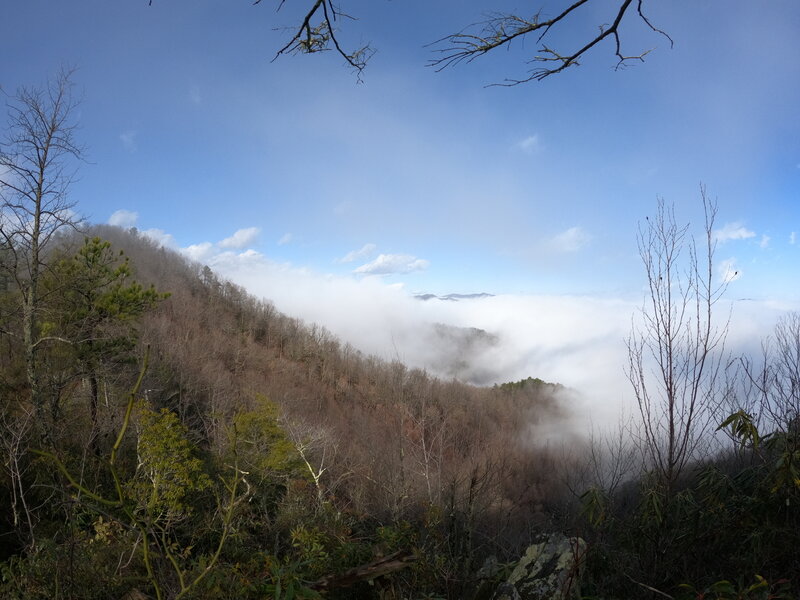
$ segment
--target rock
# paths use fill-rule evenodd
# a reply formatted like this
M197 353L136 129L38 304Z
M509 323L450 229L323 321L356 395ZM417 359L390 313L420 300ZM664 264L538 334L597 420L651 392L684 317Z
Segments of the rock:
M543 538L541 542L529 546L525 553L505 583L501 584L495 592L492 600L580 600L580 577L587 544L580 538L568 538L560 534L549 534Z

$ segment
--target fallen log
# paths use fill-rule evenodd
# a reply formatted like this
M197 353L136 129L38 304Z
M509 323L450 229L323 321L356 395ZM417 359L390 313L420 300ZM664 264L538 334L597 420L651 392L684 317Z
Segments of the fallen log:
M412 551L402 550L351 569L341 574L325 576L308 587L317 591L324 591L332 589L351 586L362 581L367 581L396 572L411 565L419 558Z

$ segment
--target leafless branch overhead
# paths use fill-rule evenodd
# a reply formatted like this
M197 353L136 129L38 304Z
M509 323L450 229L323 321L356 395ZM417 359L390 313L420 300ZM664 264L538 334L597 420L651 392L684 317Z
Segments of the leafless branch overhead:
M429 62L438 71L463 62L469 62L497 48L510 45L513 41L534 34L539 44L552 28L574 14L591 0L578 0L553 18L542 20L541 11L527 19L514 14L497 14L458 33L446 36L432 45L444 46L434 50L441 55ZM536 55L528 62L551 63L555 65L535 69L526 77L519 79L508 79L498 85L511 86L535 80L540 80L563 71L569 67L578 65L582 56L608 37L613 38L615 45L615 54L618 60L616 68L620 68L633 59L642 61L650 49L635 55L625 55L622 51L619 30L620 25L634 0L623 0L611 25L600 25L598 34L576 50L564 53L546 45L542 46ZM651 30L664 36L672 43L672 39L664 32L653 25L644 14L642 6L644 0L636 0L637 13L640 18ZM471 33L475 28L477 33Z

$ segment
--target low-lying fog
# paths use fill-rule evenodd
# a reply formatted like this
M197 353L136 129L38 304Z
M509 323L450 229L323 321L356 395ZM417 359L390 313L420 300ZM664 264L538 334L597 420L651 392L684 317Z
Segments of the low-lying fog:
M485 385L536 377L575 389L573 412L599 425L616 422L622 410L629 411L633 398L624 370L627 359L626 339L644 298L615 299L580 296L524 296L504 295L454 300L419 299L400 286L386 284L379 276L356 279L324 275L273 262L253 250L241 253L225 252L204 258L211 268L255 295L272 301L280 311L310 323L317 323L364 353L422 368L435 375ZM718 304L716 315L720 327L730 318L726 349L732 356L757 351L780 315L796 307L765 302L727 301ZM488 292L492 290L466 290L470 292Z

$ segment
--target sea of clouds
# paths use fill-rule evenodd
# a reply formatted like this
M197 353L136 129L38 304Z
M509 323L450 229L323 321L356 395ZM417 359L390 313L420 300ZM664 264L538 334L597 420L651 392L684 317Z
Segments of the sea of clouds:
M628 360L626 341L641 310L643 299L614 299L585 296L502 295L454 300L437 299L421 300L399 285L388 284L380 277L357 278L328 275L271 261L259 252L250 250L238 253L224 251L205 258L212 269L261 298L268 299L283 313L320 325L362 352L427 370L430 374L485 385L536 377L571 388L575 393L569 395L572 413L600 426L618 422L621 413L631 413L635 401L624 370ZM716 306L717 325L728 328L725 351L732 358L743 353L756 353L781 314L796 307L780 303L724 300Z
M390 284L382 276L332 275L275 261L247 246L258 236L256 228L241 231L217 244L203 243L180 249L170 234L157 229L141 232L201 264L207 264L220 276L240 285L256 297L270 301L284 314L323 326L342 341L369 355L419 368L439 377L457 379L478 385L489 385L535 377L570 388L563 398L578 427L613 425L636 410L635 398L625 372L628 361L627 340L642 311L645 293L631 298L555 295L496 295L450 300L434 297L424 301L400 284ZM715 307L715 325L727 330L723 360L727 363L744 354L756 355L780 316L799 307L789 303L724 298ZM125 213L126 223L111 223L130 227L135 221L135 213ZM453 292L489 292L493 290L453 290Z

